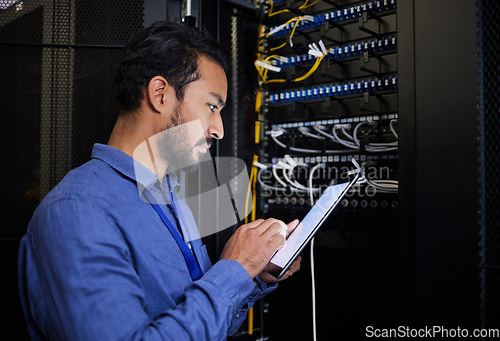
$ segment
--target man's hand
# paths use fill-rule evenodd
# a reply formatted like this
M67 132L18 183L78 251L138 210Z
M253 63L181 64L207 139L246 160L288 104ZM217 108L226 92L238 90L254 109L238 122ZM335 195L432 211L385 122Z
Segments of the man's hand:
M272 218L266 220L260 219L244 225L240 226L237 231L233 234L226 244L220 258L223 259L229 259L237 261L245 268L252 278L255 278L258 274L262 272L275 252L281 247L285 245L286 231L289 229L282 221Z
M294 273L300 270L301 256L299 256L290 267L280 279L277 278L272 275L272 273L280 272L281 268L274 264L269 262L264 269L259 275L259 277L263 282L267 283L271 283L280 282L290 277ZM299 220L296 219L288 224L287 225L287 230L286 237L288 237L299 224Z
M278 279L271 274L278 272L282 269L273 263L269 263L259 275L259 277L263 282L268 283L273 283L280 282L288 278L296 272L300 270L301 256L298 256L294 262L281 278Z

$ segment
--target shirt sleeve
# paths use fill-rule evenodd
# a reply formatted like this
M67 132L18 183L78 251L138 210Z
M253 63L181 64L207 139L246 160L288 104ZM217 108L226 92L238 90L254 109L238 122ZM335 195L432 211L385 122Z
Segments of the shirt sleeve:
M26 289L28 313L38 325L48 339L65 340L225 340L233 316L244 301L255 292L254 283L246 270L237 261L223 260L218 262L199 279L186 288L181 302L174 307L166 308L164 312L152 319L145 310L145 293L138 275L134 268L133 258L126 241L110 218L89 203L70 198L39 210L32 220L24 248Z
M264 297L276 289L278 285L276 282L270 285L260 280L258 275L254 281L254 288L250 295L247 296L236 309L231 322L231 325L228 331L228 335L232 335L237 332L237 331L243 323L245 321L249 308L253 306L256 301Z

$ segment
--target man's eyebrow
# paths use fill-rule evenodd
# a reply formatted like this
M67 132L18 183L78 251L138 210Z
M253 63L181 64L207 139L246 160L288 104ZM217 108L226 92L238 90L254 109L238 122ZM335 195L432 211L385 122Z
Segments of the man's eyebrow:
M210 92L210 95L215 98L218 102L218 106L221 108L225 106L225 103L223 99L222 100L222 96L216 93L212 92Z

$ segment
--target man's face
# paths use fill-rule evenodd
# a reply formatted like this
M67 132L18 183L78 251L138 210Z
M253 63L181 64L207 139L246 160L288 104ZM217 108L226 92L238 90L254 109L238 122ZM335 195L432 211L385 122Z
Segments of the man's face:
M216 63L201 55L199 62L200 79L191 83L186 87L183 100L177 102L171 114L171 118L158 140L160 149L160 156L168 162L169 167L172 171L191 168L199 163L210 147L214 139L221 139L224 133L222 120L220 112L225 103L227 92L227 80L223 69Z

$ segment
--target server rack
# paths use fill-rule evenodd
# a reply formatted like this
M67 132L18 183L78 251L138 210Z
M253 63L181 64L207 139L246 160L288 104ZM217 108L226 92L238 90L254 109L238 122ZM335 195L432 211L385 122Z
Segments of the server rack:
M272 10L269 1L261 2L256 14L267 27L257 33L258 41L261 78L270 82L257 84L255 98L262 101L255 114L256 156L263 165L261 179L265 186L259 188L259 216L275 216L286 220L306 214L309 197L286 192L280 197L275 194L279 187L304 180L316 164L325 163L317 171L313 184L325 184L334 172L328 172L328 163L348 168L348 158L355 156L359 162L367 160L389 168L388 180L398 180L398 193L377 193L378 205L360 197L350 197L316 237L316 290L318 297L318 336L362 338L367 325L382 326L407 325L416 327L430 325L478 327L479 323L479 238L477 177L477 36L477 3L469 1L445 1L437 2L416 0L392 2L346 1L274 1ZM309 250L303 253L303 269L265 301L264 334L272 339L309 338L312 329L309 266ZM336 157L326 151L335 149L330 136L336 124L340 136L343 126L347 131L346 138L357 123L367 121L357 150ZM396 141L399 149L377 154L366 149L370 143L390 143ZM369 51L351 49L364 40L383 40L382 49ZM319 40L328 48L348 47L345 56L334 51L323 58L314 72L308 73L324 52ZM382 78L385 88L363 88L362 80ZM285 329L295 317L305 328ZM309 44L315 42L317 54L308 54ZM377 13L364 12L371 2ZM264 62L281 70L269 68L264 75ZM289 19L307 15L313 17L296 21ZM298 172L297 162L310 171ZM380 203L384 200L389 203L383 210ZM397 135L397 140L391 130L391 121ZM297 312L291 317L282 312Z
M397 303L397 295L390 290L397 280L398 178L398 66L397 1L269 1L260 5L262 24L259 31L256 66L259 82L256 92L256 107L255 140L259 169L256 176L259 216L271 216L286 220L304 217L312 202L332 180L345 181L346 171L352 168L351 159L355 159L363 169L364 181L353 189L325 223L315 238L315 248L318 337L336 337L360 336L365 321L384 323L376 314L382 310L395 319L394 307ZM265 326L286 323L286 318L280 318L278 311L300 311L300 320L307 328L278 332L273 328L267 329L271 339L296 337L311 338L312 325L309 274L310 255L307 250L303 255L303 269L274 295L269 297L269 318Z

